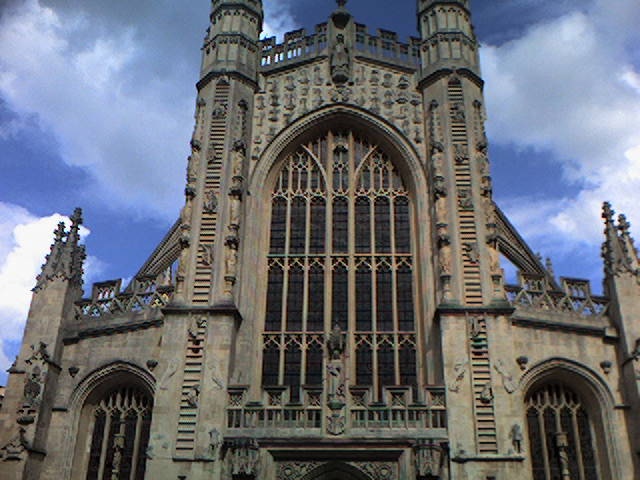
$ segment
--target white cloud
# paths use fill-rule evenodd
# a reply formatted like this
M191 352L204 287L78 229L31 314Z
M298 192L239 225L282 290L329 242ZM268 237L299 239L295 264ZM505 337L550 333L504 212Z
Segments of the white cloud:
M640 221L640 129L637 122L640 117L640 75L634 65L640 64L640 59L631 57L629 46L639 37L633 19L640 19L640 3L635 0L617 0L613 9L611 1L597 0L584 9L533 26L519 38L498 47L485 45L482 52L483 72L487 83L486 96L490 120L488 126L490 136L494 142L548 152L553 160L560 162L566 181L578 187L579 194L569 197L559 191L557 198L542 201L522 198L514 201L507 211L523 219L518 225L533 226L530 233L534 238L567 250L580 244L593 246L601 242L600 208L603 201L611 201L617 209Z
M165 38L159 27L113 20L100 7L98 13L83 9L82 4L68 10L53 3L49 7L40 0L26 0L0 18L0 97L17 117L0 128L0 137L8 137L25 126L22 119L36 117L43 129L53 133L58 143L60 157L66 164L85 168L93 182L85 187L94 200L108 207L125 208L134 213L174 218L182 201L181 186L193 122L194 94L189 85L197 79L197 68L189 64L193 78L186 78L180 72L187 70L179 53L171 51L177 39ZM281 35L296 27L286 0L276 0L265 3L265 35ZM164 50L176 57L169 59L158 53ZM198 46L188 46L196 54ZM160 64L149 64L151 58ZM90 2L89 9L98 7Z
M0 19L0 94L10 109L22 117L36 115L44 129L54 133L60 145L60 154L65 163L86 168L94 183L88 186L104 203L115 207L134 206L137 212L174 217L180 200L180 187L174 180L182 177L192 123L193 97L169 98L161 94L167 83L164 76L157 76L152 86L145 83L132 87L131 77L136 77L137 62L144 54L134 40L134 31L130 28L96 29L97 35L81 43L69 39L78 37L78 29L91 29L91 23L69 12L63 19L53 9L44 7L36 0L26 0L15 12Z
M15 342L21 339L31 299L31 290L35 284L36 277L52 242L54 230L59 222L70 223L68 218L57 213L46 217L36 217L23 208L15 205L0 202L0 286L0 326L0 373L4 371L11 363L8 357L7 342ZM103 265L97 258L89 257L86 263L87 277L99 275ZM81 228L82 239L89 235L89 230Z
M284 0L272 0L264 3L264 9L265 19L263 25L262 37L270 37L275 36L282 40L283 34L298 28L290 9L290 1Z

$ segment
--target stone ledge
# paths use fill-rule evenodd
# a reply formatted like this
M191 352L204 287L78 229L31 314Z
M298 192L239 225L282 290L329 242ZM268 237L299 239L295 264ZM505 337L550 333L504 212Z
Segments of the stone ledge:
M77 343L83 339L114 335L122 333L126 333L149 328L160 327L164 325L164 319L160 318L156 319L136 321L131 321L124 323L114 323L101 327L97 327L77 330L74 335L68 336L63 339L63 343L66 345Z
M512 324L519 326L551 330L557 330L600 337L607 337L607 329L601 326L594 326L581 324L539 319L527 318L517 316L511 318Z
M481 462L523 462L526 458L522 455L457 455L452 457L452 461L456 463Z

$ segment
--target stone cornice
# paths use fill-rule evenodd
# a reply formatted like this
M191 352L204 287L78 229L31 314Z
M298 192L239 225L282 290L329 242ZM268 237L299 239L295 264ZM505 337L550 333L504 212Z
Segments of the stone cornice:
M472 307L460 305L442 304L436 308L436 317L439 318L445 315L459 316L461 314L465 314L480 315L485 314L497 316L510 316L515 312L515 308L507 304L503 305L474 306Z
M474 71L467 67L452 67L443 66L439 68L436 68L430 73L418 81L418 90L423 90L440 79L445 78L453 74L457 74L470 80L482 90L484 87L484 80Z
M241 9L253 14L259 19L260 23L262 23L264 19L264 13L251 8L250 6L245 3L238 1L227 1L214 7L210 14L210 21L213 22L215 14L222 10L226 10Z
M462 454L453 456L451 460L456 463L479 462L523 462L525 459L525 457L520 455L471 455Z
M84 339L132 332L152 328L160 327L164 325L164 318L156 318L154 319L147 319L135 321L129 321L121 323L115 323L99 327L79 329L63 339L63 343L66 345L77 343Z
M510 319L514 325L533 328L549 330L562 331L572 333L608 338L612 338L611 333L607 328L601 325L589 325L542 319L536 319L529 317L525 317L517 314Z
M242 321L242 317L237 307L233 304L220 304L208 306L194 306L171 304L161 309L165 315L175 314L182 315L188 314L197 315L225 315L233 317L238 328Z
M239 71L217 70L212 70L205 75L197 82L196 87L199 92L212 81L217 78L223 76L230 77L240 81L248 84L257 92L259 88L257 81Z

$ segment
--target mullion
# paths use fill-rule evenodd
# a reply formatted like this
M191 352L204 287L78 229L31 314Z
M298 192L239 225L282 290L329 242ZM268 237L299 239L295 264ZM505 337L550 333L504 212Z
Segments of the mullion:
M308 343L308 334L332 328L331 322L338 320L346 331L370 332L372 344L368 353L370 374L375 391L381 391L381 387L416 374L404 363L411 361L411 349L407 345L406 355L400 351L398 334L400 330L414 331L415 325L408 324L413 304L412 267L400 268L400 261L410 253L408 202L402 183L387 156L364 141L357 140L351 131L343 137L329 132L324 145L308 144L328 174L324 182L310 154L299 152L290 156L279 179L281 189L288 187L282 194L286 196L285 261L282 290L282 332L299 332ZM304 366L311 361L311 347L305 343L300 353L298 384L313 376ZM282 342L280 378L291 384L291 367L284 357L292 357ZM378 352L378 336L392 334L394 342ZM274 191L272 227L278 225L280 204L276 204ZM334 255L346 255L347 269L336 266ZM319 256L324 267L319 269L311 255ZM390 263L380 271L375 265L381 260ZM336 144L348 143L346 151L336 149ZM346 318L337 318L338 308ZM373 168L375 159L382 165ZM409 287L404 296L399 290ZM359 178L353 178L359 166ZM346 165L335 168L338 161ZM339 237L346 237L347 242L341 242ZM378 356L385 364L379 365ZM290 267L293 262L302 265Z

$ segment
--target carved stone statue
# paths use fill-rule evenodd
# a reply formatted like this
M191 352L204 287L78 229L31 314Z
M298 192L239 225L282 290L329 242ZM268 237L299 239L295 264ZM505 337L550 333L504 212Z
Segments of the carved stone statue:
M468 361L457 362L454 368L454 373L455 377L453 382L449 389L451 392L458 393L467 371L468 365Z
M36 366L29 377L25 380L25 384L23 394L23 400L26 405L33 407L37 407L40 402L40 396L42 392L42 388L41 381L42 383L41 375L39 367Z
M455 153L455 160L457 164L464 164L469 158L469 156L464 145L459 144L455 144L457 145L454 145Z
M209 452L211 459L215 461L219 459L223 443L223 437L218 429L215 428L209 431Z
M451 248L449 245L445 245L440 251L439 255L439 259L440 275L451 275L452 271L452 267L451 262L452 259L451 254Z
M336 323L328 337L327 342L327 347L330 359L335 360L339 360L341 357L345 349L344 335L339 325Z
M186 401L190 407L194 408L198 407L200 391L200 385L194 385L190 390L187 395Z
M350 65L351 61L348 49L345 43L344 34L338 34L335 39L336 41L333 47L331 55L331 73L334 83L339 84L347 83L350 77Z
M230 201L230 225L235 227L239 227L240 223L240 214L241 204L240 200L236 197L232 197Z
M205 199L203 207L203 211L208 214L213 214L217 212L217 207L218 203L216 195L214 191L210 189L205 195Z
M344 377L343 373L342 362L338 361L330 361L327 366L327 374L328 372L327 380L328 384L327 393L330 407L341 408L343 404L342 400L344 388Z
M514 424L511 429L510 436L514 450L514 452L518 454L522 453L522 449L523 435L522 429L519 424Z
M236 275L237 263L237 251L230 245L226 248L225 269L225 276L230 277L234 277L234 279Z
M477 243L474 242L470 243L466 243L462 246L468 258L471 263L475 264L479 263L480 257L479 248Z
M484 386L480 394L480 399L482 403L487 404L491 403L494 398L492 387L490 382L487 382Z

